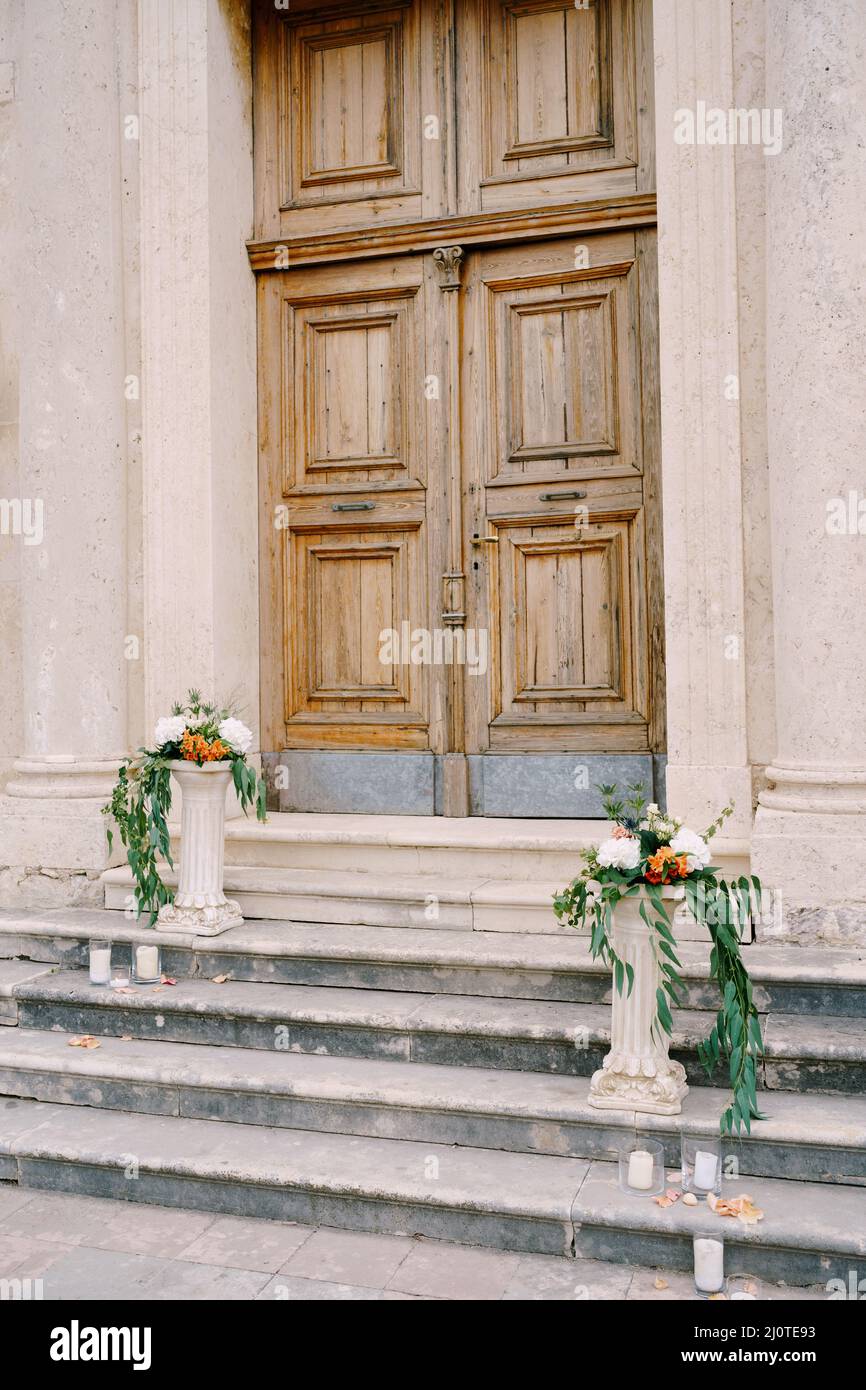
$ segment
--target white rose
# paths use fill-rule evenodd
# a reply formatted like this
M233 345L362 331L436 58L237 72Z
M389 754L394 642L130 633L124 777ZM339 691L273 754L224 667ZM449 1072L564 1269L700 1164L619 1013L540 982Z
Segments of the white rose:
M676 855L687 855L687 870L691 872L705 868L710 863L711 851L705 840L689 829L683 827L674 836L670 843L671 848Z
M184 716L161 717L157 722L154 734L155 745L158 749L169 743L179 743L182 739L187 726L186 720Z
M611 867L624 871L636 869L640 861L640 844L638 839L631 837L610 838L601 844L598 851L598 863L604 867Z
M252 745L253 737L252 732L239 720L232 718L225 718L218 726L219 737L237 754L246 754Z

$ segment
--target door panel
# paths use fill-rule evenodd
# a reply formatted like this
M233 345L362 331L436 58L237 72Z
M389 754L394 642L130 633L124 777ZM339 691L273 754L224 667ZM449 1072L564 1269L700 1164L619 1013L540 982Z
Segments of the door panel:
M431 303L420 257L286 274L266 280L260 292L260 326L280 364L281 392L263 400L267 470L280 481L263 492L264 550L278 549L277 562L263 553L270 633L271 699L279 693L270 728L277 748L431 749L441 744L441 673L411 660L411 632L429 628L440 563L440 526L432 523L440 500L427 486L429 442L422 390L426 342L437 325L426 322Z
M469 751L650 750L650 625L646 589L645 470L655 471L654 452L646 451L641 417L644 377L654 354L653 339L641 342L639 267L634 233L588 239L591 264L576 271L573 241L490 250L471 257L467 276L463 395L479 403L463 434L467 485L467 549L471 554L469 622L490 623L491 666L487 683L468 682Z

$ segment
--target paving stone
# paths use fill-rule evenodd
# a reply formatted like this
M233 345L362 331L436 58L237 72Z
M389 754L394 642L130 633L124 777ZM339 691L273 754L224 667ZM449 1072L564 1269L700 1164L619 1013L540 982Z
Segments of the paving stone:
M389 1296L382 1290L336 1283L322 1279L301 1278L282 1273L275 1276L256 1297L261 1301L291 1302L296 1301L383 1301Z
M179 1253L183 1261L274 1273L279 1270L295 1251L305 1243L312 1234L312 1227L233 1217L218 1217L206 1230Z
M2 1224L8 1217L28 1203L34 1200L33 1192L19 1187L17 1184L0 1184L0 1229Z
M384 1288L413 1247L413 1240L403 1237L334 1230L319 1230L287 1261L282 1272L301 1277L328 1280L335 1283L374 1288Z
M169 1258L178 1254L213 1223L212 1215L123 1201L112 1201L53 1193L37 1195L21 1210L13 1214L5 1224L10 1230L67 1245L82 1245L98 1249L123 1251Z
M632 1269L590 1260L569 1260L553 1257L528 1255L521 1258L513 1277L506 1288L502 1297L507 1301L591 1301L625 1299L633 1276Z
M48 1268L73 1247L44 1241L16 1232L6 1230L0 1225L0 1277L11 1276L37 1278L43 1276Z
M459 1249L426 1242L415 1246L389 1282L389 1290L447 1299L464 1299L476 1301L494 1301L500 1299L516 1275L521 1262L519 1256L481 1249Z

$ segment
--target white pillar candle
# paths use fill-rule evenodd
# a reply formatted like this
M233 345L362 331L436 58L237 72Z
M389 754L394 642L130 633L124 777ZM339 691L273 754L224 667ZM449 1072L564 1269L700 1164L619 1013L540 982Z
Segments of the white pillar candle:
M713 1293L721 1291L724 1283L724 1242L711 1238L694 1238L694 1271L695 1285L700 1292Z
M89 978L91 984L107 986L110 982L111 976L111 949L110 944L100 944L95 946L91 944L89 956Z
M135 971L137 978L148 981L157 979L159 974L159 950L156 945L140 944L135 947Z
M641 1190L650 1190L653 1184L653 1156L651 1152L644 1150L631 1151L629 1158L628 1173L628 1186Z
M712 1190L716 1184L718 1161L717 1155L712 1152L697 1150L695 1157L693 1184L696 1188L706 1191Z

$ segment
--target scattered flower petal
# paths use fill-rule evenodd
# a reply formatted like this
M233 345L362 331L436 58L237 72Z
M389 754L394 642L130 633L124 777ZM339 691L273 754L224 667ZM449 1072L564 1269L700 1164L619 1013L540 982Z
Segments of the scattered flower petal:
M219 984L226 983L230 978L229 974L223 974L213 978L212 982Z
M661 1278L656 1278L654 1282L654 1288L658 1290L663 1290L668 1288L669 1286L667 1281Z
M86 1049L92 1049L100 1047L101 1043L98 1039L91 1035L84 1035L71 1038L68 1042L68 1046L79 1047Z
M688 1192L683 1195L683 1204L689 1206L698 1206L698 1199L695 1194L691 1192Z
M165 975L161 975L161 984L167 986L173 986L177 984L177 980L174 978Z

